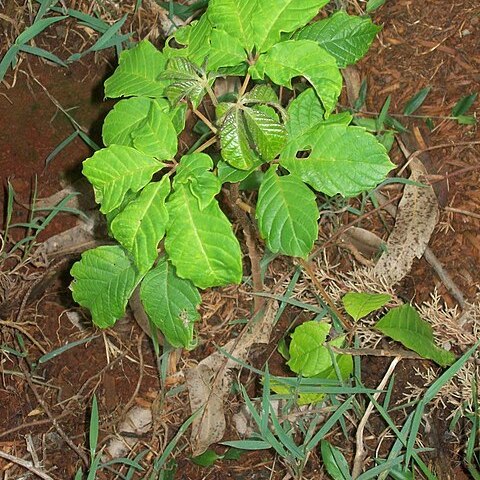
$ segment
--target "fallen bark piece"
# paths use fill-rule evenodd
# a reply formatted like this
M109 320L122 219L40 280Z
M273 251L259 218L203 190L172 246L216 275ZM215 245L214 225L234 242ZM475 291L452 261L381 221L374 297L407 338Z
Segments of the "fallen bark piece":
M396 284L408 274L415 258L421 258L424 253L439 217L439 211L436 196L431 185L427 184L425 179L426 171L420 160L414 158L410 164L411 171L410 180L426 184L420 187L415 185L405 185L403 196L399 204L394 228L388 239L386 252L382 254L374 269L375 276L383 278L389 286Z
M233 377L231 371L241 367L239 362L244 362L247 358L249 350L254 344L267 344L269 341L276 312L278 308L278 303L272 300L267 305L263 314L256 322L252 319L250 328L237 338L230 341L219 351L214 353L200 362L196 367L188 370L186 374L186 382L189 392L190 402L192 413L202 409L201 413L197 416L192 425L191 439L193 456L197 456L204 452L210 445L219 441L223 438L226 426L224 410L224 403L228 395ZM223 352L229 353L227 357Z

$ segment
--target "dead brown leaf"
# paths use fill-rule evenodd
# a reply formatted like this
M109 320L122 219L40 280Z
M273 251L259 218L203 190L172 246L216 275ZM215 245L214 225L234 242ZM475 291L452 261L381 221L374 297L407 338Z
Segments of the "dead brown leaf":
M424 183L426 186L405 185L403 197L399 203L395 226L388 239L386 252L382 254L374 269L374 273L377 277L381 277L390 285L397 283L408 274L415 258L421 258L424 253L439 217L438 203L433 189L425 180L426 171L420 160L414 158L410 164L411 173L410 180Z
M224 403L228 395L232 381L232 370L241 368L240 362L246 361L250 348L255 344L265 344L269 342L275 315L278 308L278 303L272 300L268 304L261 318L251 325L249 329L241 336L228 342L222 349L229 353L228 357L220 351L214 353L200 362L196 367L188 370L186 374L186 382L189 392L190 402L192 413L202 409L201 414L197 416L192 425L191 439L193 455L197 456L204 452L210 445L219 441L223 438L226 426L224 410Z

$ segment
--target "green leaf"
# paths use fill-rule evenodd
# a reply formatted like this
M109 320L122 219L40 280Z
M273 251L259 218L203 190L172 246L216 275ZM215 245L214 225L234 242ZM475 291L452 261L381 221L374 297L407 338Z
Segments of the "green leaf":
M256 212L256 216L260 232L271 252L275 253L280 252L287 255L305 258L309 254L318 235L318 226L319 210L316 204L315 194L295 175L280 176L276 174L277 165L270 167L265 175L259 190Z
M251 90L244 95L243 99L246 104L256 103L260 103L280 105L278 97L274 90L270 85L264 84L259 84L254 86Z
M191 192L197 200L201 211L208 206L221 189L221 183L217 176L210 171L213 167L213 161L207 154L201 153L192 154L183 156L177 169L177 174L174 181L175 188L179 185L188 185Z
M103 143L107 146L114 144L134 147L131 134L138 129L140 125L144 122L150 110L151 102L150 98L140 97L135 97L123 100L115 104L114 108L109 112L104 121L102 132Z
M254 146L263 161L268 162L273 161L286 144L287 136L286 129L278 120L276 115L270 115L265 112L261 106L249 108L245 107L242 112L245 118L248 131L254 143ZM273 109L269 109L274 113Z
M322 460L326 470L331 477L336 480L349 480L352 478L349 472L349 465L344 456L338 449L325 440L321 440L320 444Z
M169 177L164 177L161 182L151 183L147 185L136 199L128 204L123 211L118 214L112 222L110 228L116 240L132 254L138 269L142 273L147 272L152 266L158 255L157 250L158 244L165 234L165 229L168 219L168 215L165 203L166 198L170 192Z
M157 102L152 102L150 106L149 112L143 124L131 132L134 147L146 155L154 157L160 160L172 159L177 154L177 132L168 114L164 112Z
M231 35L229 30L214 28L209 20L207 15L203 15L199 21L195 21L188 25L179 29L174 35L175 40L180 44L186 47L178 49L167 46L164 51L168 58L180 57L184 57L198 66L202 66L205 62L207 71L217 71L222 68L227 67L234 67L246 61L247 55L240 41L235 37Z
M71 286L74 300L82 306L89 309L92 315L92 322L100 328L105 328L114 324L116 320L124 316L127 302L141 278L133 263L123 248L119 246L101 246L83 253L80 261L73 265L71 271L74 280Z
M105 81L105 96L111 98L127 96L162 97L165 84L166 83L158 80L159 75L164 71L166 62L164 55L153 46L147 39L139 43L133 48L122 52L119 61L119 65L112 76Z
M401 343L406 347L414 351L421 356L434 361L444 367L453 364L456 358L452 353L436 346L435 343L432 329L429 323L421 319L417 311L411 306L407 304L402 306L391 309L374 327L384 334Z
M391 296L387 294L380 294L358 293L351 292L346 294L345 294L342 300L346 312L356 321L379 309L391 300Z
M133 135L145 122L150 111L152 103L156 103L162 112L166 113L170 119L174 127L177 134L181 133L185 125L186 104L179 104L171 110L169 102L165 99L161 98L154 100L143 97L134 97L117 102L114 107L108 114L105 119L103 126L102 133L103 142L107 146L114 144L129 146L133 147Z
M395 139L395 134L392 130L388 130L386 131L385 131L381 134L377 134L376 137L379 142L380 143L384 146L387 152L391 152L390 151L393 146Z
M431 89L431 87L425 87L418 92L409 100L405 106L403 114L407 115L411 115L422 105L424 101Z
M240 459L243 452L239 449L233 448L229 448L225 453L223 456L223 460L228 460L237 461Z
M332 365L332 361L329 352L324 344L331 328L330 324L313 321L309 321L304 323L297 327L291 336L290 353L290 359L287 363L293 372L300 374L305 377L312 377L316 375Z
M354 196L362 192L373 188L383 181L387 174L394 166L390 161L385 149L374 136L368 133L363 128L334 124L332 125L320 126L297 140L291 140L282 153L280 159L280 164L317 190L331 196L339 193L344 196ZM307 158L297 158L297 152L308 152Z
M221 183L236 183L242 181L248 177L261 165L261 161L257 161L254 166L247 170L240 170L230 165L224 161L219 161L217 165L218 173L218 177Z
M372 23L371 19L367 17L352 16L342 11L338 11L326 19L315 22L299 31L294 38L312 40L316 42L336 59L338 66L342 68L355 63L363 57L367 52L376 35L382 28Z
M346 125L350 124L352 120L352 115L348 112L343 112L339 114L331 114L327 120L324 119L324 110L318 97L312 88L308 88L289 104L287 111L288 117L285 125L287 129L289 140L294 140L298 141L302 135L307 135L310 130L316 129L320 126L335 123L340 123Z
M181 133L185 127L185 116L187 109L187 104L181 103L172 108L169 101L164 98L158 98L154 100L143 97L134 97L118 101L111 111L107 115L103 124L102 134L103 142L106 146L115 144L129 147L133 147L133 138L136 132L146 121L153 104L163 112L167 114L172 123L177 135Z
M366 7L366 11L367 13L371 13L379 8L383 5L385 4L386 0L368 0Z
M165 94L173 106L183 99L188 98L196 109L198 107L206 93L206 88L213 84L213 78L209 79L205 78L201 69L185 58L179 57L174 57L169 60L165 71L160 77L166 81L168 85L165 89Z
M207 207L201 210L197 198L193 195L188 187L181 185L169 197L167 204L170 220L167 230L167 236L165 242L165 248L180 277L189 279L199 288L227 285L233 283L240 283L242 276L242 255L238 241L233 233L231 224L220 209L216 200L211 201Z
M478 95L477 93L473 93L473 94L468 95L461 98L456 104L452 110L452 111L451 115L454 117L458 117L463 115L468 111L475 101Z
M214 465L216 461L223 458L223 456L217 454L214 450L210 449L209 449L202 453L202 454L195 457L192 457L191 460L194 464L204 467L210 467Z
M223 159L235 168L242 170L248 170L262 162L256 153L251 149L246 123L242 110L236 107L230 109L225 116L220 127L220 132L221 152Z
M162 169L164 164L130 147L118 145L112 145L98 151L91 157L83 162L83 173L94 187L96 201L101 204L100 211L105 214L120 206L127 191L137 192L150 181L154 173Z
M249 68L253 79L263 79L266 73L275 84L291 88L291 80L296 77L303 76L311 83L322 102L325 112L325 118L329 115L335 107L342 87L342 78L337 66L335 58L320 47L317 43L310 40L291 40L276 44L265 54L260 56L256 64Z
M384 124L388 115L388 111L390 106L391 100L391 96L389 95L385 101L385 102L376 120L376 128L378 132L382 131L384 128Z
M192 21L189 25L183 26L176 31L173 36L178 44L186 46L183 48L173 48L169 46L169 40L167 40L166 45L163 52L168 59L175 57L184 57L194 63L198 66L202 65L210 49L210 38L212 26L205 14L199 20Z
M475 125L476 123L476 119L474 115L461 115L457 117L455 117L458 124L463 125Z
M147 314L151 320L162 332L170 344L177 349L183 347L189 349L196 345L193 340L194 322L200 318L197 308L201 302L201 297L196 287L188 280L180 278L176 275L175 268L168 262L166 258L162 257L154 268L148 272L141 284L140 293L141 300Z
M252 20L254 43L256 47L256 53L264 53L281 40L281 35L283 32L290 33L305 25L312 20L321 8L328 3L329 0L257 0L257 5Z
M199 10L205 8L208 4L208 0L198 0L188 5L184 5L179 3L174 3L170 1L166 2L156 2L163 8L167 10L172 9L174 15L179 17L183 20L187 20L194 14Z
M253 50L253 33L252 18L258 14L258 10L257 0L210 0L206 15L213 26L229 33L232 37L236 38L245 49L250 52Z
M290 102L287 109L288 115L288 119L285 125L290 139L294 139L304 134L309 130L324 121L324 117L325 111L320 101L313 88L308 88L296 98Z
M234 67L241 64L247 60L247 54L239 40L225 31L217 29L213 29L211 33L210 42L210 48L208 52L207 71L216 71L224 67Z

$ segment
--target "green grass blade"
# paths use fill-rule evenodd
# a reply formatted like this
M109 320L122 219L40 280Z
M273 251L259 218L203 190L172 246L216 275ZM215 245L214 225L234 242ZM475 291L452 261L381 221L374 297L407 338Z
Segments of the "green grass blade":
M79 130L78 129L78 134L81 139L93 150L95 151L100 150L100 147L86 134L83 131Z
M198 414L202 410L197 410L182 424L178 431L166 447L162 454L159 458L155 460L154 465L154 472L159 472L164 466L168 458L177 444L180 439L185 433Z
M269 443L262 440L239 440L235 441L231 441L221 442L221 444L227 446L243 450L266 450L272 448Z
M150 451L147 449L142 451L136 455L133 461L141 466L139 462L143 459L143 457ZM132 480L135 473L136 473L136 469L134 467L130 467L125 477L125 480Z
M88 342L98 337L98 335L94 335L89 337L72 342L65 345L46 354L39 358L38 363L39 364L45 363L54 358L60 355L66 351L70 350L70 349Z
M400 464L403 460L404 456L401 456L387 461L371 469L357 477L357 480L364 480L377 479L380 474L387 471Z
M391 96L389 95L386 100L382 108L376 121L376 126L377 132L383 131L384 127L385 121L387 117L391 101Z
M31 26L24 30L16 39L14 45L21 46L25 44L51 25L64 19L69 18L66 16L57 16L59 17L44 18L34 22Z
M452 111L451 115L454 117L458 117L463 115L464 114L468 111L475 101L478 95L478 93L472 93L472 94L462 97L456 104L453 108Z
M109 27L107 31L105 31L101 37L96 41L94 45L86 51L98 51L107 48L111 46L110 41L116 34L124 24L128 16L125 14L122 18Z
M57 4L59 0L36 0L40 5L36 15L34 23L35 22L36 22L42 18L51 8Z
M64 13L70 17L74 18L80 21L80 24L91 28L100 33L103 33L108 30L109 26L106 22L98 18L73 9L68 9L64 10L58 7L53 7L51 10L58 13Z
M91 459L94 459L97 446L99 429L99 416L97 399L94 393L92 403L90 420L89 437L89 444Z
M50 61L63 67L67 67L67 64L61 60L58 56L48 51L38 47L25 44L20 47L20 51L40 57L44 58Z
M475 479L480 477L480 472L476 469L474 465L475 457L475 449L476 445L479 440L477 434L479 432L480 424L480 414L478 398L477 381L475 378L472 383L473 411L471 431L468 439L466 451L465 456L467 467L469 471ZM474 476L478 474L478 477Z
M54 149L48 156L45 160L45 164L47 167L49 163L67 146L79 135L78 131L74 131L74 132L56 146Z
M409 100L405 106L404 111L404 115L410 115L414 113L423 103L431 89L431 87L426 87L422 89Z
M324 315L324 309L319 308L319 307L302 302L289 298L284 295L277 295L266 293L258 292L254 292L253 295L268 298L274 299L303 309L309 311L311 311L315 313Z
M0 81L2 81L10 65L14 66L16 58L17 55L19 51L19 47L16 45L12 45L6 53L2 59L0 63Z
M100 468L103 468L108 467L112 465L119 464L126 465L132 468L140 471L145 469L137 462L137 461L129 459L125 457L123 457L119 458L113 459L104 463L100 464Z
M427 389L414 414L412 421L412 428L407 443L405 464L408 467L412 454L420 426L425 407L436 395L445 384L452 379L478 348L480 344L480 339L459 359L450 367Z
M0 247L0 259L6 247L6 242L8 237L11 219L12 219L14 198L15 198L15 192L11 183L10 180L7 180L7 207L6 211L5 224L3 234L3 241Z
M355 396L350 396L328 419L311 440L307 444L303 446L304 451L308 452L314 449L319 442L324 438L339 419L349 409L352 402Z

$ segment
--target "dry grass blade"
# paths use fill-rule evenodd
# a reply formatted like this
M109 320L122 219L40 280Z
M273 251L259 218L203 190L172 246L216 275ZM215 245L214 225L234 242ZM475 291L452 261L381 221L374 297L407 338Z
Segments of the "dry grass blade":
M240 368L241 364L232 359L244 362L252 345L268 343L273 326L273 322L278 306L278 302L270 301L261 317L254 324L249 324L240 337L229 342L222 349L229 353L229 358L221 352L216 352L204 359L194 368L187 371L186 376L186 383L188 388L192 412L203 409L202 414L197 416L192 425L192 433L191 438L193 455L197 456L204 452L210 445L222 439L226 426L224 410L224 402L229 392L232 381L231 370Z
M424 253L439 217L438 204L433 188L427 184L423 187L406 184L404 193L399 205L394 229L390 235L387 244L387 250L380 258L375 267L374 272L377 277L385 279L388 284L392 285L398 282L408 274L415 258L421 258ZM426 171L420 160L414 158L410 165L411 172L410 179L415 182L424 182Z

